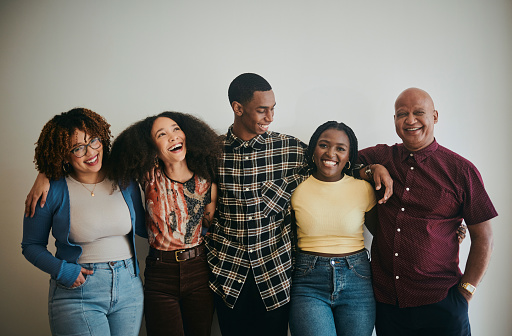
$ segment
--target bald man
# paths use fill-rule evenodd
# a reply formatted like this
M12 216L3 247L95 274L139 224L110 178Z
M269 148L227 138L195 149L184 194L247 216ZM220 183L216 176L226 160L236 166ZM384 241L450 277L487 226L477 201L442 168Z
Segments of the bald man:
M379 220L380 224L372 242L372 265L374 290L377 302L376 335L471 335L468 313L468 305L487 268L492 252L492 235L491 220L497 213L484 187L481 176L473 164L459 155L438 144L434 136L434 127L438 120L438 113L429 94L421 89L409 88L401 93L396 100L394 117L396 132L403 142L392 146L380 145L359 151L362 164L380 163L386 167L394 181L394 193L387 203L378 205ZM467 225L471 240L471 246L464 273L458 268L459 246L456 232L463 219ZM371 164L365 172L371 177Z

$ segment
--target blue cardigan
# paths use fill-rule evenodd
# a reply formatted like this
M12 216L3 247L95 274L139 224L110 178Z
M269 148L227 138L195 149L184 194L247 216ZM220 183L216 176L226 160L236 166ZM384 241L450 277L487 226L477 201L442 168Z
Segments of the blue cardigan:
M24 217L23 230L22 251L27 260L43 271L50 274L52 278L67 287L71 287L81 271L81 267L77 262L82 252L82 248L78 245L69 242L70 224L70 204L68 187L64 177L55 181L51 181L46 203L43 208L36 206L36 211L34 217ZM132 226L130 234L132 247L135 254L135 274L139 274L138 263L136 259L135 238L134 231L137 235L147 238L147 234L145 226L145 216L138 184L132 182L126 189L120 190L129 208ZM54 257L47 249L48 239L51 228L57 250Z

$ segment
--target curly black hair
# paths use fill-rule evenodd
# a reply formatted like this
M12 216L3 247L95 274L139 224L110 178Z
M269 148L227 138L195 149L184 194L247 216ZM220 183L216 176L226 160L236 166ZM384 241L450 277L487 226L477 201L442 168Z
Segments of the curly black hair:
M222 152L221 139L213 129L200 119L189 114L167 111L154 116L148 117L133 124L119 134L114 141L110 155L110 162L112 162L106 175L111 179L118 182L123 187L127 186L132 178L143 184L146 173L155 167L155 158L157 158L157 148L151 136L151 131L154 121L160 117L166 117L175 121L185 134L186 138L186 160L188 168L199 176L211 182L215 182L219 158ZM164 165L158 158L160 166Z
M346 133L349 140L349 161L352 166L357 162L358 156L358 141L356 136L352 129L344 123L335 121L328 121L318 127L313 134L310 139L306 154L307 165L311 172L315 172L317 168L313 160L313 154L315 150L319 138L323 132L329 129L334 129L342 131ZM346 174L352 175L352 170L344 167L342 172Z
M272 90L271 85L264 78L259 75L252 73L245 73L236 77L231 83L228 89L228 96L230 104L231 104L235 101L243 105L251 101L253 97L254 91L268 91Z
M64 112L55 116L45 124L36 143L34 162L38 171L45 174L50 179L58 179L68 175L73 169L71 165L66 165L66 169L64 169L64 163L70 154L72 142L72 136L76 130L80 130L92 137L97 137L101 138L103 149L103 159L102 166L106 166L111 146L111 137L110 126L102 116L88 109L82 108L75 108L67 112Z

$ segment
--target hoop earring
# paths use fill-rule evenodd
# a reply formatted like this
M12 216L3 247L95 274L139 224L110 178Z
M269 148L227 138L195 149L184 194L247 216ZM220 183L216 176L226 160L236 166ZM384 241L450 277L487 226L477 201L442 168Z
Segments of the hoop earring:
M351 166L351 162L349 160L348 162L348 167L345 168L348 170L349 170Z
M155 168L158 168L159 166L159 162L158 157L155 157L154 162Z
M69 174L71 170L71 166L70 166L69 162L63 162L62 164L62 168L64 172L64 173Z

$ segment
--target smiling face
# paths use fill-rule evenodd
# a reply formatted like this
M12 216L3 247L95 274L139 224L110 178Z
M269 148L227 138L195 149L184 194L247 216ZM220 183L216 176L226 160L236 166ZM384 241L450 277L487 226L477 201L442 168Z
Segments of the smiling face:
M175 121L166 117L158 117L154 122L151 131L151 136L156 146L158 154L156 155L165 163L176 163L184 160L186 155L186 135Z
M96 150L90 146L87 146L85 155L79 158L70 152L67 158L73 169L72 176L77 180L84 183L94 183L98 182L98 175L102 167L103 151L103 146L101 145ZM81 130L76 129L71 138L72 139L71 150L76 150L77 147L84 145L88 145L94 137L92 137Z
M395 103L395 114L394 118L396 131L397 135L401 138L405 147L411 151L418 151L430 145L434 140L434 125L438 120L438 112L434 109L434 105L432 99L425 91L414 88L406 90L400 94Z
M252 100L243 105L235 101L232 103L232 107L235 113L235 119L233 129L235 135L245 141L247 141L258 135L264 134L268 129L273 120L274 112L274 108L276 104L274 94L272 90L267 91L255 91Z
M343 131L335 129L326 129L320 136L318 140L313 155L313 159L317 170L312 174L317 180L328 182L334 182L340 180L343 176L343 169L349 160L350 146L350 142L347 134Z

